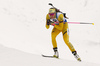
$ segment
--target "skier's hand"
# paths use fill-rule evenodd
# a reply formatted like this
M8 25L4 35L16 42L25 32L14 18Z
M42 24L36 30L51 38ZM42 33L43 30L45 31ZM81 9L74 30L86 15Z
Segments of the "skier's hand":
M55 23L51 23L52 26L55 26Z
M58 22L58 21L55 17L54 19L50 19L51 22Z
M59 25L59 22L55 22L56 25Z
M50 25L51 22L49 18L47 21L47 25Z
M59 25L59 21L55 18L56 19L50 19L51 23L51 26L54 22L55 25Z

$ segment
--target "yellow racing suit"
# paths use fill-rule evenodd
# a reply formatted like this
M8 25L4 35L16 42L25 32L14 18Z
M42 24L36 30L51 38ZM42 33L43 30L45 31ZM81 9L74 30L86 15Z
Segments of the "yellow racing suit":
M56 38L59 33L62 32L63 38L64 41L71 51L71 52L75 51L74 47L73 46L69 41L69 37L68 30L69 32L68 27L68 23L66 22L64 22L64 17L62 13L60 14L59 14L58 18L56 13L56 15L55 19L56 17L59 22L59 25L55 25L53 29L51 34L52 40L53 49L54 48L58 47L57 46ZM47 13L46 20L46 28L49 29L50 25L47 25L47 20L50 19L49 13L48 15Z

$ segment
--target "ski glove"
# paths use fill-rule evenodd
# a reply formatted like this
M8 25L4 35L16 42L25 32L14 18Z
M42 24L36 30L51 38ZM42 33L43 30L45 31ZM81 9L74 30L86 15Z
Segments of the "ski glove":
M47 21L47 25L51 25L56 26L54 25L59 25L59 21L56 19L48 19Z
M51 22L49 18L47 21L47 25L50 25Z
M51 23L51 26L53 22L55 25L59 25L59 21L55 18L56 19L50 19Z

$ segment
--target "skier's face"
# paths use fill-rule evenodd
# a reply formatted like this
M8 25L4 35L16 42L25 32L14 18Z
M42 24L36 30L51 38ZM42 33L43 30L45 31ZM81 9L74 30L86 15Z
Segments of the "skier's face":
M55 13L49 13L51 19L55 18Z

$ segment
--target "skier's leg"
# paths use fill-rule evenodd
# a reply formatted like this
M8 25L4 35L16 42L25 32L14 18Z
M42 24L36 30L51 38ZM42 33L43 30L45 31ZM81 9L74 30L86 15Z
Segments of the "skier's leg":
M75 51L74 47L73 46L69 41L69 33L68 24L69 23L65 22L62 32L64 41L71 51L71 52Z
M69 37L67 29L64 30L66 31L61 33L63 33L63 38L67 46L68 46L72 53L78 61L82 61L81 60L79 56L73 46L69 41Z
M54 52L54 57L58 58L59 56L58 49L57 51L57 46L56 37L60 32L58 29L54 28L53 29L51 35L52 39L52 43Z
M52 40L53 49L54 48L58 47L57 46L56 37L60 32L58 29L54 28L53 29L51 34Z
M74 47L73 46L69 41L69 39L68 30L66 29L65 28L63 32L62 30L63 36L64 41L71 51L71 52L75 51Z

